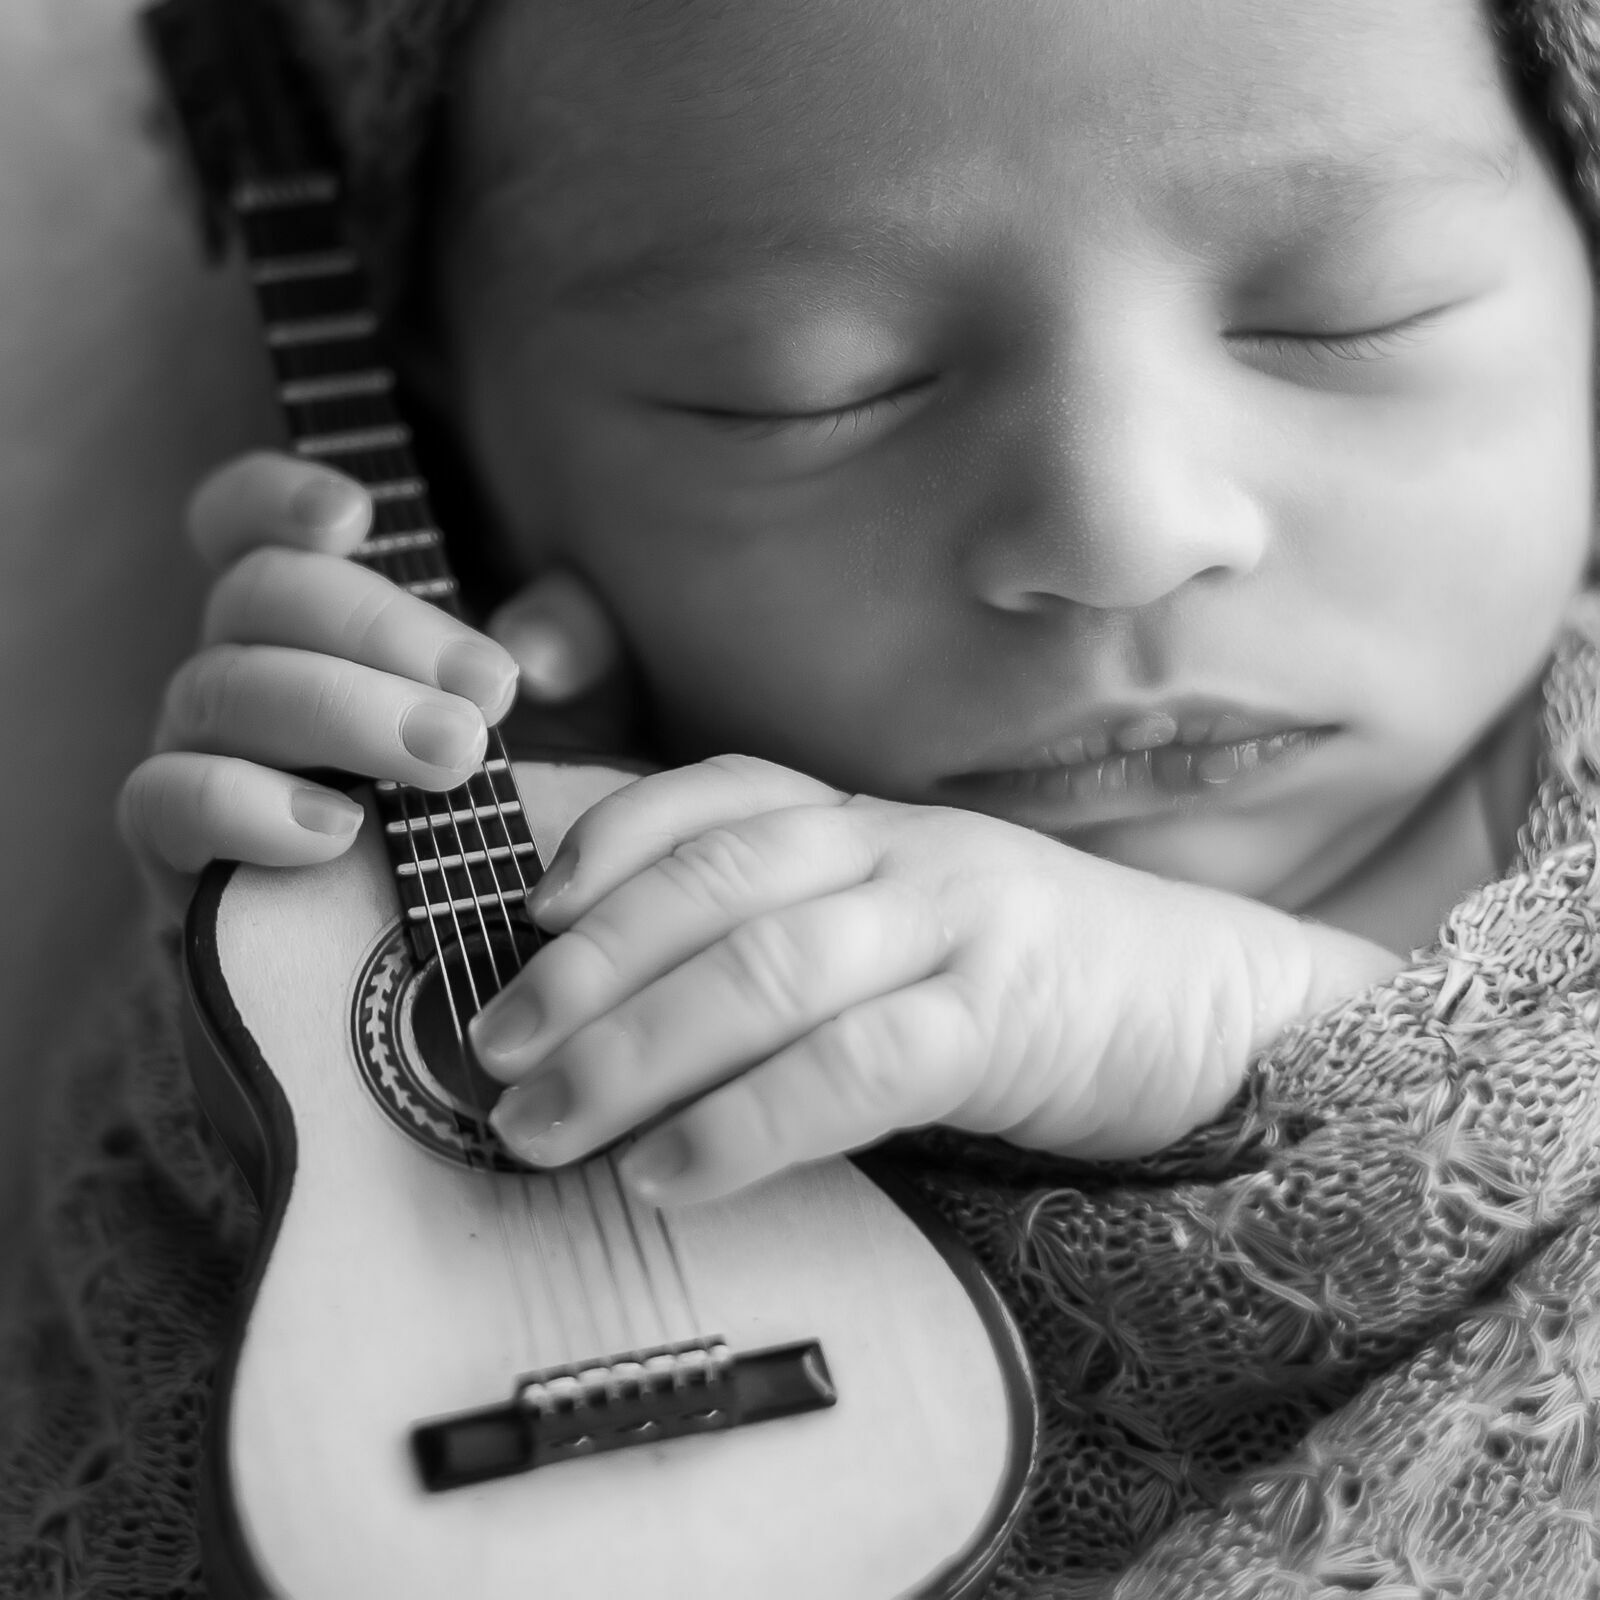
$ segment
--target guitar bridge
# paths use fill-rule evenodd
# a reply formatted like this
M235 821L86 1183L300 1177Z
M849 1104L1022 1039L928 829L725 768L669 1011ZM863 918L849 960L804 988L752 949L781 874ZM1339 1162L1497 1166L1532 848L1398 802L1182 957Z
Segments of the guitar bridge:
M713 1432L832 1406L837 1398L818 1340L735 1355L719 1337L670 1345L547 1370L519 1378L508 1402L417 1424L411 1435L412 1453L425 1489L437 1492L515 1474L568 1459L690 1434Z

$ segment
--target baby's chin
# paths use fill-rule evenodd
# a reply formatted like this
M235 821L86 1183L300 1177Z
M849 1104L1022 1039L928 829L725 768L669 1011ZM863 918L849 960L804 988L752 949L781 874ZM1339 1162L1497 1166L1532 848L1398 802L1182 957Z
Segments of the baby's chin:
M1350 872L1382 838L1376 829L1370 843L1347 837L1326 838L1303 813L1299 817L1257 816L1195 812L1156 819L1109 823L1053 834L1066 844L1127 867L1174 881L1187 882L1262 901L1291 912L1303 911Z
M1178 801L1167 807L1078 824L1020 807L984 802L974 807L1059 839L1062 843L1132 869L1258 900L1290 912L1311 912L1316 902L1363 868L1396 832L1418 803L1416 795L1376 795L1372 789L1351 782L1349 773L1325 771L1317 783L1307 771L1277 786L1269 781L1255 791ZM1321 752L1329 767L1338 764L1336 751Z

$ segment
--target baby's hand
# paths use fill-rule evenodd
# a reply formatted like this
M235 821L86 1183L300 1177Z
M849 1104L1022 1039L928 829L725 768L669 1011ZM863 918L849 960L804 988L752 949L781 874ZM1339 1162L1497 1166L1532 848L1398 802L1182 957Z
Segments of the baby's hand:
M327 861L349 848L363 815L356 802L307 773L321 768L392 779L437 791L463 783L481 760L489 726L506 712L516 694L520 663L505 648L345 557L361 543L371 523L371 501L354 481L287 456L257 454L227 464L200 487L189 505L188 530L203 559L220 573L205 608L200 649L179 668L168 686L150 757L129 776L119 801L119 826L170 911L182 911L197 872L214 858L266 865L303 865ZM522 673L525 687L555 676L553 699L582 689L562 648L568 632L546 628L543 659ZM522 595L516 623L537 656L537 589Z
M1219 1113L1237 1089L1250 1056L1287 1024L1395 970L1397 958L1357 938L1218 891L1172 882L1102 861L1022 828L978 814L854 797L769 763L732 757L642 779L591 809L574 827L533 900L539 923L559 934L472 1025L473 1044L484 1067L510 1084L493 1117L501 1136L538 1166L566 1164L659 1117L622 1162L638 1190L662 1204L717 1197L796 1163L860 1147L899 1129L940 1122L1079 1157L1115 1157L1152 1151Z

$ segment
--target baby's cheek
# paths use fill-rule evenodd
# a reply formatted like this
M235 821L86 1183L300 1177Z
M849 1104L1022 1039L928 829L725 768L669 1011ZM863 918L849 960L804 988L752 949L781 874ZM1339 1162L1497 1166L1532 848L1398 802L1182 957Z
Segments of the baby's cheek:
M767 546L757 550L727 550L647 571L624 563L595 577L605 585L647 688L658 731L673 757L690 759L731 749L758 755L850 787L891 786L893 773L908 760L915 709L929 689L925 664L914 660L916 645L886 619L883 598L861 584L842 581L843 563L783 558Z

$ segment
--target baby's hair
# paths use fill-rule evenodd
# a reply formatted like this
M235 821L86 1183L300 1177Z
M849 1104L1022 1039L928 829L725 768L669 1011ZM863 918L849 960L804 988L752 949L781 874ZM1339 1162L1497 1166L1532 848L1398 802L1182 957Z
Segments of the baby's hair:
M419 199L429 192L429 164L461 39L470 23L491 4L557 4L560 0L275 0L284 9L320 84L342 146L355 217L368 245L383 299L391 306L404 301L418 258ZM1488 0L1488 11L1507 64L1535 123L1547 130L1592 239L1600 239L1600 0ZM658 10L670 0L632 0L641 15Z
M341 148L353 212L385 303L394 304L405 296L417 242L417 188L426 182L427 157L443 102L455 45L466 23L484 8L484 0L278 0L317 83Z

